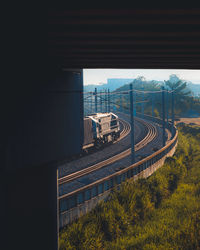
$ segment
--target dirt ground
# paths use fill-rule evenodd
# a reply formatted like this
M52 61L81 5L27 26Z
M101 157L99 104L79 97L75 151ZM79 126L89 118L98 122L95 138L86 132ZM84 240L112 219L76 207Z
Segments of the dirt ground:
M177 124L181 122L183 122L187 124L192 123L200 126L200 117L196 118L180 118L179 117L180 121L175 121L176 125Z

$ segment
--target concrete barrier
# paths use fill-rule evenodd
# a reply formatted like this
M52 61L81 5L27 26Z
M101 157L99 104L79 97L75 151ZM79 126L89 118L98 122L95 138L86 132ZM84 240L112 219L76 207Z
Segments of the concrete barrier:
M93 209L101 200L106 200L108 197L113 188L110 189L98 195L71 209L64 212L60 213L59 220L59 228L62 228L76 219L87 213ZM174 155L177 145L178 141L177 140L177 133L176 131L175 137L176 137L174 141L175 144L168 153L167 153L160 159L143 170L139 173L135 175L133 175L132 179L136 180L140 178L147 178L151 175L164 164L166 158ZM146 163L154 157L147 157L145 162L145 159L135 164L133 164L133 168L135 168L134 165L140 166L140 162L141 162ZM169 146L168 144L165 148L166 148L170 147ZM122 171L125 172L127 168ZM162 151L162 148L161 150L158 151ZM121 185L116 185L119 186Z

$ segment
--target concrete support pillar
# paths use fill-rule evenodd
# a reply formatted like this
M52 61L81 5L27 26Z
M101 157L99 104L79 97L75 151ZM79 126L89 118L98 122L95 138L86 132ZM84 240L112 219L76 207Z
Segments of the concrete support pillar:
M7 213L6 222L6 233L8 238L5 249L15 249L15 246L19 246L19 249L58 249L58 225L57 192L57 170L56 166L39 166L25 169L19 169L16 171L7 171L5 175L5 189L6 215Z
M22 67L16 76L16 80L9 85L5 86L4 94L6 97L4 100L4 108L7 112L2 112L3 129L1 131L0 154L1 158L0 179L0 193L2 201L1 210L1 226L6 236L2 238L6 241L3 249L44 249L53 250L58 249L57 198L57 167L61 161L73 155L79 154L82 147L83 139L83 100L82 96L83 86L82 70L66 70L53 67L47 71L33 67L26 68Z

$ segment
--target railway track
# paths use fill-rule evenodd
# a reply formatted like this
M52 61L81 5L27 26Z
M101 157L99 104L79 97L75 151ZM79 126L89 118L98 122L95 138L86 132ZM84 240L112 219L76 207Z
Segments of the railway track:
M128 148L127 140L129 136L130 132L130 124L125 120L121 119L121 121L119 118L120 126L120 137L116 140L114 142L103 145L98 150L91 146L95 146L93 144L89 145L92 147L87 147L85 150L83 147L83 153L78 156L76 157L78 158L72 158L71 161L64 161L60 164L59 171L58 175L59 175L58 179L85 168L86 168L95 164L101 161L109 158ZM136 129L139 133L138 127L138 123L137 122ZM137 143L139 138L136 135L137 141ZM119 150L121 149L119 148L125 148L123 149Z
M70 174L65 176L58 179L58 184L61 185L68 182L72 181L80 177L81 177L106 166L109 164L111 164L124 158L131 154L131 150L130 148L116 155L98 163L86 168ZM147 135L138 143L135 146L135 151L137 151L142 148L154 139L157 135L157 130L155 126L141 119L137 118L136 119L146 127L148 131ZM130 131L130 124L121 120L122 123L124 123L124 128L120 137L122 136L124 138Z
M120 133L120 137L112 143L115 144L117 142L118 142L128 135L130 132L130 128L131 130L130 124L127 122L125 122L121 119L119 119L119 120L123 127L122 131ZM91 143L91 144L83 146L82 150L83 149L84 150L90 147L94 146L94 143Z
M120 119L119 120L123 126L123 129L121 133L120 134L120 138L117 139L114 143L115 143L121 140L125 137L130 133L131 127L129 123L128 122L124 122L124 120Z
M125 137L130 133L131 127L130 123L127 123L129 122L122 120L124 119L119 119L123 126L123 129L121 133L120 134L120 138L115 141L114 143L118 142L119 141ZM148 130L149 128L149 123L139 118L135 117L133 118L138 121L144 125ZM138 143L139 145L141 141L141 145L142 145L142 141L145 140L146 137ZM122 114L128 117L130 116L128 114L124 114L124 113ZM142 147L138 147L138 149L136 150L138 150ZM154 127L156 130L155 126ZM136 143L136 145L135 148L137 145Z

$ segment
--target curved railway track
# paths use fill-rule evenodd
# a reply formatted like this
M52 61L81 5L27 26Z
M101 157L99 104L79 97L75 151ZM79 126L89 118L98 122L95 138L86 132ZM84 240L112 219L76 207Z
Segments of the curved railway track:
M88 174L99 169L104 167L109 164L111 164L122 159L127 156L131 154L131 150L130 148L116 155L98 163L86 168L70 174L65 176L58 179L58 184L61 185L68 182L72 181L78 178ZM147 135L138 143L135 146L135 151L137 151L142 148L154 139L157 135L157 130L155 126L141 119L137 118L136 119L146 127L148 131ZM130 131L130 124L122 120L120 121L124 124L124 128L122 131L120 138L123 137L124 138Z
M114 143L115 143L121 140L125 137L130 133L131 127L129 123L124 121L125 120L119 119L122 125L123 125L123 129L120 134L120 138L117 139Z
M122 119L119 119L120 125L120 137L116 140L111 143L103 145L98 150L91 146L94 146L94 144L90 144L90 146L85 148L85 150L83 146L83 151L84 153L79 155L76 159L72 158L70 162L70 160L61 162L60 165L61 165L59 168L58 179L68 175L72 173L88 167L93 165L101 161L113 156L118 153L124 151L122 150L124 149L120 150L119 144L122 141L121 147L123 148L125 144L124 144L128 137L130 132L130 124ZM138 123L136 128L138 132ZM112 153L111 148L112 148L114 153ZM118 152L115 153L115 151L120 151ZM127 150L128 146L128 144L126 148ZM90 150L88 152L88 149L92 149ZM138 142L138 137L137 140ZM83 165L82 167L80 166Z
M112 143L115 144L117 142L118 142L128 135L130 132L130 125L129 123L124 121L121 119L119 119L119 120L123 127L122 131L120 133L120 137ZM83 150L91 147L94 146L94 143L92 143L88 145L84 145L82 149L83 149Z

